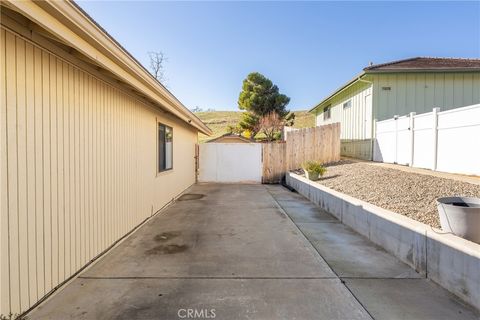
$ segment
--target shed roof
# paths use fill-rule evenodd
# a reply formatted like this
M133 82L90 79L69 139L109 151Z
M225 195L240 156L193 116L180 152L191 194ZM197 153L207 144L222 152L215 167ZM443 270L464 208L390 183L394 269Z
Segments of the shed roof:
M242 142L247 143L251 143L252 141L240 135L232 133L227 133L220 136L210 140L206 141L206 143L213 143L220 142L222 139L227 138L231 138L236 139Z

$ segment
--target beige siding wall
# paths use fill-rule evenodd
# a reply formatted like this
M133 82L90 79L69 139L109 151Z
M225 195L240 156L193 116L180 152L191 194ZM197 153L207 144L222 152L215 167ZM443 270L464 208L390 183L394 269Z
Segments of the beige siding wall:
M197 132L182 122L164 115L112 84L106 82L7 30L2 27L0 44L1 110L0 117L1 181L0 224L1 258L0 313L7 316L10 312L17 314L24 311L138 224L158 210L194 182L194 147L197 140ZM156 175L156 118L174 129L174 153L173 170Z
M321 125L338 122L341 122L341 140L361 140L371 138L371 131L365 128L365 123L371 123L371 115L372 105L366 97L372 95L372 86L365 83L360 83L354 85L332 99L329 103L325 103L324 106L331 104L331 118L328 120L324 120L323 108L319 108L316 118L316 126ZM348 101L351 101L351 106L345 109L343 108L343 104Z
M396 115L405 115L411 112L423 113L432 111L433 107L440 107L442 111L479 103L480 103L480 72L472 72L468 73L408 73L386 74L375 74L371 76L374 83L374 117L381 121L392 117ZM392 90L383 90L382 87L390 87Z

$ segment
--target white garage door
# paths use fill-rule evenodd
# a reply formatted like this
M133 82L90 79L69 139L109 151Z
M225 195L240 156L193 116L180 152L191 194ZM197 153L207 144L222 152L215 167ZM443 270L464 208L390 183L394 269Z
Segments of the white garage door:
M200 161L199 162L199 182L249 183L261 183L262 173L262 145L258 143L205 143L200 145L199 150Z

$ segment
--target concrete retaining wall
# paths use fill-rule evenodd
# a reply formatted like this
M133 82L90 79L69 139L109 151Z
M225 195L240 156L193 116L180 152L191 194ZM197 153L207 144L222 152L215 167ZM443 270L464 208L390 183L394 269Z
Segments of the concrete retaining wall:
M356 231L391 253L423 275L445 288L476 308L480 310L480 245L471 242L450 234L445 234L440 230L434 228L406 217L333 190L293 173L287 173L286 178L287 184Z

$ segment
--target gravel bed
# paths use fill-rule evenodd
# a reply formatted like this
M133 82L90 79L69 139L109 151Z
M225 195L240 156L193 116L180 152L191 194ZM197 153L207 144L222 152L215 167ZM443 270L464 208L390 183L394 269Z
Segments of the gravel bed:
M330 188L403 215L434 227L440 228L440 224L435 200L440 197L449 196L461 196L480 197L480 186L464 182L421 174L407 172L400 170L385 168L362 162L355 162L344 160L327 166L327 173L317 182ZM303 174L303 169L296 172Z

